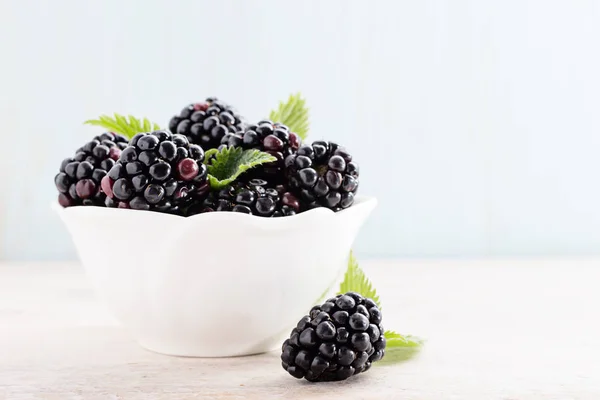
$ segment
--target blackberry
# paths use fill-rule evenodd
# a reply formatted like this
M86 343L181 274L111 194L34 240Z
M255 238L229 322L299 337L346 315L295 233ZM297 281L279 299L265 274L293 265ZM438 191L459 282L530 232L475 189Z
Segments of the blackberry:
M191 143L200 145L205 150L212 148L218 148L223 137L228 133L232 133L242 129L242 119L232 107L224 103L213 97L214 98L208 98L203 102L188 105L177 115L170 120L169 126L170 132L185 135Z
M357 163L352 160L352 156L342 147L332 142L322 141L317 141L309 145L302 145L297 152L287 157L285 161L286 173L292 187L301 198L311 208L322 206L337 211L351 206L354 201L354 197L359 185L359 168Z
M204 212L221 211L227 211L238 212L265 217L278 217L295 215L300 209L300 205L298 199L283 186L271 187L266 181L258 179L252 179L246 183L237 183L228 186L222 190L210 193L202 203L194 204L188 211L187 216Z
M267 164L250 171L251 176L257 178L273 182L281 183L284 180L276 178L283 178L284 164L285 159L296 152L301 144L301 140L299 136L294 133L289 131L288 127L279 123L274 123L268 120L263 120L256 124L247 126L244 130L233 133L229 133L224 136L221 142L223 146L241 147L245 149L257 149L269 153L277 159L275 162Z
M194 197L208 191L207 174L207 168L202 162L204 158L204 151L200 146L189 143L185 136L164 131L157 131L150 133L139 133L132 138L128 147L123 150L118 161L102 180L101 185L103 191L107 196L105 206L165 212L179 214L182 207L186 207Z
M303 317L292 331L290 338L283 343L281 359L283 368L291 375L299 379L304 378L310 381L330 381L343 380L370 369L372 363L381 359L385 353L386 341L381 323L382 315L375 302L356 293L350 292L327 300L324 304L312 308L309 315Z
M67 158L62 161L59 172L55 177L55 185L59 192L58 201L61 206L66 207L80 205L87 205L104 206L105 196L100 189L101 180L113 166L118 159L122 150L127 146L127 139L123 136L108 132L95 137L77 150L73 158Z

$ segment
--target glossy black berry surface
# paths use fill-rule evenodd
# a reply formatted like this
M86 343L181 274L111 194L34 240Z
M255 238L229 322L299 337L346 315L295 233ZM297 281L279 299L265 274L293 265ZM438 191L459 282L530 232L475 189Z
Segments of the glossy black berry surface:
M151 133L139 133L132 138L129 146L122 151L118 160L101 182L101 189L107 195L105 206L143 210L149 210L179 214L192 203L194 198L200 197L208 193L207 174L207 167L203 164L204 152L200 146L189 143L186 137L178 134L174 135L167 131L156 131Z
M268 153L275 157L277 161L262 166L251 171L253 177L266 180L272 183L282 183L284 170L284 165L285 158L295 153L301 144L301 140L299 136L292 132L284 125L267 120L263 120L256 124L247 126L244 130L228 134L224 136L221 142L223 146L237 147L241 147L245 149L257 149Z
M312 308L309 315L303 317L292 331L290 337L283 343L281 356L282 366L289 374L299 379L304 378L310 381L332 381L343 380L370 369L372 363L380 360L385 354L386 341L381 323L381 312L371 299L367 299L356 293L350 292L327 300L324 304Z
M72 158L63 159L59 172L55 177L55 185L59 193L58 200L60 205L64 207L83 205L105 206L105 196L100 189L101 181L119 158L122 150L126 148L128 140L123 136L108 132L97 136L77 150Z
M235 109L223 102L215 98L208 98L203 102L188 105L177 115L170 120L169 129L172 133L184 134L192 144L198 144L205 150L219 147L224 136L228 133L233 133L242 129L242 119Z
M224 211L239 212L264 217L273 217L292 216L299 212L301 206L297 198L284 186L280 185L275 187L271 185L266 181L258 179L252 179L247 182L240 182L230 185L219 191L214 191L207 195L203 201L193 205L188 209L186 215L192 215L205 212Z
M293 190L310 208L321 207L326 207L336 211L350 207L354 202L354 197L359 185L359 167L345 148L332 142L322 141L317 141L309 145L301 145L296 152L286 157L285 161L286 175Z

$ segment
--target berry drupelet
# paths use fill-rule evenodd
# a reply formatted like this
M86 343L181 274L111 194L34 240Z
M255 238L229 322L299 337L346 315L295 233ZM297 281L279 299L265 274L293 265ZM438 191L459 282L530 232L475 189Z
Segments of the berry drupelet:
M291 333L291 337L283 343L281 359L283 368L291 375L297 378L304 378L310 381L330 381L343 380L370 369L372 363L378 361L384 356L386 343L383 327L381 326L382 316L381 312L373 300L367 299L356 293L350 292L327 300L323 305L313 307L309 314L301 319Z
M232 107L214 97L208 98L203 102L188 105L177 115L170 120L169 129L172 133L178 133L186 136L191 143L200 145L205 150L219 147L222 139L226 134L236 132L242 129L242 119Z
M262 166L252 171L254 177L271 181L282 181L277 179L278 175L283 175L284 165L284 161L286 157L295 153L301 144L301 140L299 136L294 133L289 131L288 127L279 123L274 123L268 120L263 120L257 124L247 126L244 130L237 132L228 134L224 136L221 143L225 146L237 147L241 147L245 149L257 149L268 153L275 157L277 161Z
M185 136L164 131L157 131L150 133L139 133L132 138L128 147L123 150L118 161L102 180L101 187L106 196L106 207L128 208L142 210L151 210L179 214L181 209L191 202L193 197L208 191L207 174L207 167L203 164L204 152L201 146L190 144Z
M59 192L58 200L60 205L64 207L79 205L87 205L104 206L105 196L100 189L101 181L118 159L122 151L127 145L128 140L123 136L108 132L95 137L89 142L77 150L73 158L64 159L61 164L60 171L55 177L55 185Z
M238 212L265 217L278 217L295 215L300 209L300 204L297 198L283 186L271 187L266 181L258 179L252 179L246 183L239 182L229 186L219 191L211 192L201 204L193 205L188 211L187 215L191 215L204 212L221 211L227 211Z
M351 155L342 147L332 142L322 141L317 141L309 145L302 145L295 154L288 156L285 161L286 171L291 187L299 194L303 201L308 202L308 208L323 206L336 211L350 207L354 201L354 197L359 185L359 167L352 159Z

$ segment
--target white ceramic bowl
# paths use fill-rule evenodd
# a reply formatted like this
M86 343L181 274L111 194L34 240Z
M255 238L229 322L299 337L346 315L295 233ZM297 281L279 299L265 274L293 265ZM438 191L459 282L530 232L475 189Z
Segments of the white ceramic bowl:
M376 205L375 198L358 197L353 206L338 213L320 207L291 217L265 218L230 212L212 212L186 218L154 212L96 207L54 207L69 230L84 266L96 289L114 315L144 348L169 355L211 357L246 355L264 352L279 347L299 318L326 295L332 294L343 277L350 248L361 226Z

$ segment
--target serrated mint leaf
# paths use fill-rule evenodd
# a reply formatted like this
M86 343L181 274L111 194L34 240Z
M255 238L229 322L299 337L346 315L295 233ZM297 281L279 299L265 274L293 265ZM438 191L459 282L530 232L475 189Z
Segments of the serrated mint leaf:
M382 360L374 365L387 365L400 363L411 359L418 355L422 348L424 342L422 339L408 335L402 335L393 331L387 331L383 334L386 338L386 344L385 355Z
M422 339L415 336L409 335L403 335L397 332L389 330L387 330L383 333L386 339L386 348L409 347L421 347L424 342Z
M381 360L374 364L376 367L396 364L408 361L416 357L421 351L422 347L397 347L393 348L386 348L385 352L385 356Z
M409 335L403 335L395 331L388 330L383 333L386 340L386 352L385 356L381 362L383 364L395 363L408 360L416 355L420 350L424 342L423 340L415 336ZM355 292L360 294L375 301L381 310L381 305L379 297L371 282L359 266L352 252L350 252L347 269L342 284L341 282L339 293Z
M215 148L213 148L205 151L205 153L204 164L206 165L210 164L215 157L218 152L219 154L219 150Z
M255 149L247 150L237 147L228 147L216 152L210 152L210 150L205 154L205 158L213 158L207 165L208 173L208 179L212 190L217 190L221 189L235 181L240 175L250 169L259 165L271 162L276 161L275 157L267 153Z
M157 123L152 123L146 118L141 120L131 115L127 117L121 115L115 112L113 117L105 115L100 116L98 119L85 121L85 124L101 127L109 131L116 133L121 134L130 139L136 134L142 132L149 132L161 129Z
M123 116L119 114L115 113L114 115L116 121L119 126L128 126L132 128L137 130L139 126L139 120L135 120L130 123L128 123L127 119Z
M207 174L207 179L211 189L216 190L218 190L223 188L228 185L227 184L211 175L212 174Z
M371 299L381 308L380 300L378 295L371 282L359 266L352 252L350 252L347 269L343 281L340 286L339 293L355 292L360 294L363 296Z
M302 98L300 93L290 95L287 102L280 102L278 108L270 113L269 119L274 122L279 122L289 127L290 131L296 133L301 139L305 139L308 133L309 127L309 111L303 98Z

